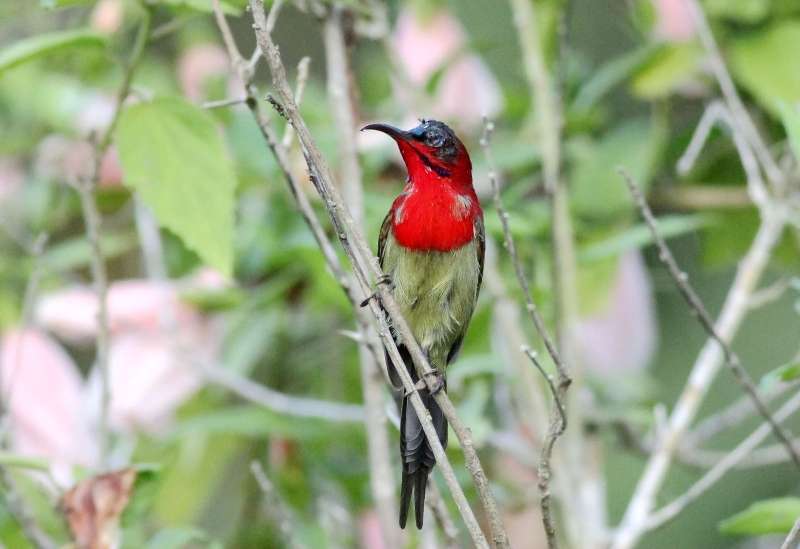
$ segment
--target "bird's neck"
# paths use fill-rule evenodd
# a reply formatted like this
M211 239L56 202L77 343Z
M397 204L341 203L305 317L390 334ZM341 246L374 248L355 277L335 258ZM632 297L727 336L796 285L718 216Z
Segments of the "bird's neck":
M481 217L482 213L477 196L472 185L471 174L467 173L458 178L444 177L428 174L424 177L411 177L405 188L392 205L392 229L394 237L401 246L414 250L423 251L434 250L444 252L455 250L470 242L474 237L474 227L476 218Z

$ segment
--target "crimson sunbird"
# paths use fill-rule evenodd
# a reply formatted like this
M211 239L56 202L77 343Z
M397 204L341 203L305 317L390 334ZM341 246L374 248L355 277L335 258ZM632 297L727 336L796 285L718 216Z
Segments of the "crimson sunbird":
M446 390L445 369L458 353L476 304L482 280L485 245L483 214L473 186L471 161L466 148L447 125L439 121L423 119L417 127L406 131L384 124L371 124L362 128L386 132L397 144L408 173L407 182L402 192L394 201L381 227L378 248L379 264L393 287L392 293L418 344L439 376L439 386ZM399 524L405 528L413 492L417 527L422 528L427 478L436 461L416 412L404 395L400 407L400 448L402 471ZM447 421L430 391L423 389L420 393L442 445L447 446ZM418 377L409 353L398 333L391 331L405 364L415 384ZM387 367L394 387L402 388L402 384L386 353Z

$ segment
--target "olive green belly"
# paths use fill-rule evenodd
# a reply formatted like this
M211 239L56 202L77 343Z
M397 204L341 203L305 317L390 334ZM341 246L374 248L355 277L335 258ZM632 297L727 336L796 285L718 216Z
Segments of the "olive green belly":
M417 341L437 368L444 368L448 354L455 343L465 332L475 305L479 276L479 267L476 243L472 241L458 249L446 252L434 251L417 251L401 247L391 234L387 238L383 259L383 270L390 276L394 286L394 296Z

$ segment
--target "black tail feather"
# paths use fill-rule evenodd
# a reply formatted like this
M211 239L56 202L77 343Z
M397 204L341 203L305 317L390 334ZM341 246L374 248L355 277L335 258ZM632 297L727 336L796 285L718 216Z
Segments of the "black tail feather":
M402 464L403 468L402 475L399 523L401 528L405 527L410 508L412 492L417 492L414 499L415 509L415 519L417 528L422 528L424 516L424 504L428 477L435 463L435 457L427 440L416 412L409 402L409 397L403 397L400 413L401 423L400 430L401 434L400 445ZM447 444L447 422L440 408L431 395L424 391L420 391L423 403L429 412L440 442L445 448Z

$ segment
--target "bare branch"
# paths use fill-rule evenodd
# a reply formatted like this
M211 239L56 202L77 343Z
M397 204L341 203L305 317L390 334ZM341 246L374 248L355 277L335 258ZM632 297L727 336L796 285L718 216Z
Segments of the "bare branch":
M655 451L651 455L643 474L632 497L612 545L613 549L631 549L644 532L643 527L653 507L657 493L664 481L674 454L680 446L681 438L688 429L720 366L725 362L726 356L717 338L723 342L731 341L748 310L748 303L765 269L772 251L783 232L784 222L782 216L768 214L764 216L755 238L747 252L740 262L733 282L729 290L716 324L712 324L715 337L709 338L697 358L684 388L663 430L658 434ZM676 281L685 278L678 269Z
M258 486L264 497L264 501L272 519L277 525L285 544L293 549L302 549L306 546L299 542L295 535L290 514L284 502L275 489L274 485L269 479L260 463L254 459L250 464L250 470Z
M359 405L342 403L289 395L276 391L238 375L222 367L215 367L199 366L208 381L226 389L249 401L276 412L289 415L318 419L335 422L364 422L365 413L363 408Z
M687 274L680 269L671 251L657 228L657 222L644 197L636 184L625 170L620 171L636 204L652 235L659 252L659 259L667 268L679 291L695 316L712 339L716 341L722 350L726 364L731 370L737 382L752 401L759 413L772 428L776 437L784 444L788 453L796 465L800 470L800 457L793 446L789 436L774 419L766 404L761 398L751 377L727 342L718 332L711 317L702 301L688 280Z
M781 546L781 549L797 549L798 546L800 546L800 518L798 518L789 534L786 539Z
M56 549L58 546L37 524L33 514L21 496L13 478L5 467L0 466L0 493L5 500L10 513L20 526L25 535L32 544L38 549Z
M461 546L459 542L457 529L435 481L429 477L428 482L426 504L431 511L444 537L444 546L448 549L457 549Z
M770 153L765 143L759 134L737 92L735 85L722 57L702 8L697 0L686 0L693 16L699 37L709 57L711 68L718 82L728 108L732 115L734 133L741 133L755 153L774 189L778 195L785 185L785 177Z
M375 258L360 232L355 227L353 219L333 182L334 178L297 109L277 47L269 34L265 32L266 19L258 0L249 0L254 19L256 36L270 68L274 85L280 100L278 104L286 117L293 125L303 149L312 182L320 195L334 225L337 235L353 265L356 278L364 291L368 292L370 279L381 280L383 276ZM373 298L369 300L370 309L380 325L379 333L417 413L442 473L449 486L474 542L482 548L488 545L461 489L409 374L389 332L383 310L388 314L394 328L404 340L420 377L433 390L434 372L415 340L386 284L378 284L375 294L381 301L380 307ZM495 502L468 431L460 421L446 392L440 391L434 397L460 441L468 469L472 475L488 517L495 545L507 547L508 543Z
M504 235L504 243L513 264L519 285L524 295L527 310L533 325L538 332L555 365L558 377L557 383L544 368L531 348L524 344L521 349L544 378L551 392L554 407L557 413L552 413L547 437L542 448L538 469L538 483L540 491L542 518L549 548L554 549L559 547L550 502L551 496L549 486L551 475L550 461L556 440L563 434L567 427L567 417L564 399L568 388L572 381L554 345L533 301L529 285L517 253L514 241L508 222L509 217L502 204L496 166L490 145L490 141L494 124L486 119L481 143L489 168L489 177L494 197L494 203L499 215Z
M769 423L763 423L720 461L699 480L690 487L688 491L648 517L644 525L645 531L657 528L671 520L708 490L739 462L748 455L769 435L773 428ZM780 408L774 415L774 420L781 423L800 408L800 393L797 393Z

